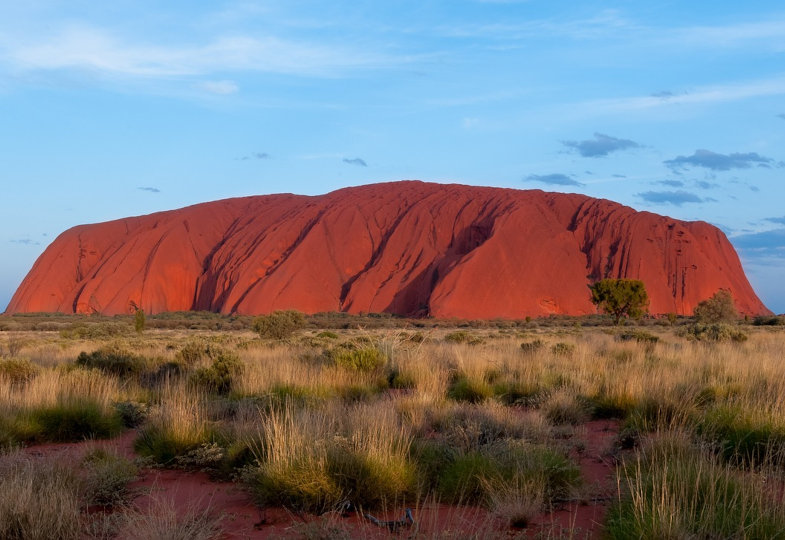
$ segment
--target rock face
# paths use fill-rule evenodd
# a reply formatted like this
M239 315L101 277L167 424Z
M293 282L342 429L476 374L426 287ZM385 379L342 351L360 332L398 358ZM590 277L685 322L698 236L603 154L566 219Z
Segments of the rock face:
M594 313L587 284L605 277L642 279L650 295L650 312L690 314L697 303L723 288L731 291L740 312L750 314L768 313L749 285L735 252L721 231L704 222L684 222L581 195L427 183L406 181L343 189L315 197L286 194L229 199L143 216L72 228L59 236L43 253L12 298L7 312L126 313L134 303L149 313L183 310L206 310L224 313L259 314L278 309L296 309L306 312L386 312L414 316L485 318Z

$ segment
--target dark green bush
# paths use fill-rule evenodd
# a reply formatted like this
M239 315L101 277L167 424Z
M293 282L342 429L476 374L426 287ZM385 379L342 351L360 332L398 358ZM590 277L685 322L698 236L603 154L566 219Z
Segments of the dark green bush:
M130 352L116 345L111 345L99 349L91 353L81 352L76 360L76 364L83 367L101 370L105 373L112 375L123 377L134 376L138 375L145 369L147 362L145 358Z
M659 337L643 330L624 331L616 336L619 341L635 341L642 344L649 344L653 345L659 341Z
M684 335L689 339L711 342L732 341L739 343L746 341L749 337L745 332L733 326L722 323L712 323L708 324L696 323L686 328Z
M494 392L493 388L484 380L479 380L471 379L463 375L459 375L454 378L448 389L447 397L457 401L464 401L472 403L480 402L492 396Z
M236 379L243 371L243 365L238 356L227 352L223 352L215 358L210 366L197 369L191 376L190 381L193 385L205 391L222 395L228 394L232 389Z
M123 425L119 414L115 412L104 412L97 403L87 400L79 400L33 410L29 414L32 422L40 428L40 436L42 440L54 442L74 442L86 439L100 439L113 437L122 431Z
M139 426L147 419L149 412L147 405L143 403L131 401L117 402L114 405L125 427L132 428Z

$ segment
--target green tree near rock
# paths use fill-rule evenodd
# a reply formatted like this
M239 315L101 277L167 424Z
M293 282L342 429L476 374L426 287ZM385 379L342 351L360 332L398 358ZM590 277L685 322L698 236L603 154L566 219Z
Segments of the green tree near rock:
M591 293L591 300L600 310L613 316L615 324L619 324L623 317L638 319L648 312L649 299L643 282L639 280L605 278L589 286Z
M694 310L694 316L697 322L702 323L729 323L734 322L740 317L735 307L732 295L729 290L720 289L711 297L699 303Z

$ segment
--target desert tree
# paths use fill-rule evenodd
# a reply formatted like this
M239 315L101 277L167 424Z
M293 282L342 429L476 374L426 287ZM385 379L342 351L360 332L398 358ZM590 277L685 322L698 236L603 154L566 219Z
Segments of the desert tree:
M596 282L589 286L591 293L591 300L598 308L614 317L614 322L618 325L623 317L639 318L648 311L649 299L643 282L639 280L606 278Z
M694 309L694 316L697 322L702 323L727 323L736 321L739 316L736 310L731 292L724 289L720 289L711 297L700 302Z

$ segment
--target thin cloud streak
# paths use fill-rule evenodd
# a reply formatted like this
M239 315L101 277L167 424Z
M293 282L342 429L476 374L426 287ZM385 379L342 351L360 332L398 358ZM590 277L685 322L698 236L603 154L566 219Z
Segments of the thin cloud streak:
M136 77L179 77L204 75L217 72L244 71L313 76L332 76L351 69L387 66L406 62L405 58L354 50L322 44L313 44L282 39L274 36L251 37L243 35L218 37L204 44L192 45L153 45L122 41L103 29L85 25L71 25L48 37L32 39L21 43L5 43L0 52L1 57L21 71L56 70L81 70L102 74ZM212 88L225 91L232 90L226 82L216 87L214 82Z

